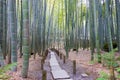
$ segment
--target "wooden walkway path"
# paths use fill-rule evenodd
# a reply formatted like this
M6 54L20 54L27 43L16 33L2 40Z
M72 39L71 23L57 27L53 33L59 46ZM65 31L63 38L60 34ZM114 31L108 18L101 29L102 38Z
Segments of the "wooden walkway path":
M71 79L69 75L66 71L61 68L56 58L56 53L52 51L50 51L50 60L49 61L52 75L54 80L74 80L72 79Z

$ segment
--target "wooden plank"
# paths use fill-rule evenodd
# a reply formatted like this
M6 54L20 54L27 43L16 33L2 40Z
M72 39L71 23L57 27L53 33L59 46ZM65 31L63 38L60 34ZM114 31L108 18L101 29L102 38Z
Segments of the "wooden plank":
M66 71L61 68L56 58L56 56L54 52L50 52L51 56L50 54L51 58L50 56L50 62L51 72L53 76L54 80L72 80L74 79L70 79L70 77Z
M53 70L55 71L51 71L54 79L56 80L57 79L69 79L70 77L66 71L64 70Z
M84 73L80 75L83 77L88 77L88 75Z
M50 52L51 55L55 55L55 52Z
M50 61L50 66L59 65L57 61Z
M51 66L51 71L59 70L63 70L62 69L59 65L53 65L55 66Z
M50 62L57 62L58 63L57 59L56 58L52 58L51 57Z

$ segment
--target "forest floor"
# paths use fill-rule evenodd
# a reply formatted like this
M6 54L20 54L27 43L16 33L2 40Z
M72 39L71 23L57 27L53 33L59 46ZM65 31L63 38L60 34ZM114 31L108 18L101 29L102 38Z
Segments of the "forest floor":
M7 74L11 76L13 76L8 80L41 80L42 73L41 70L41 61L42 57L41 57L37 55L36 54L36 58L35 60L33 56L31 56L31 58L29 60L29 65L28 78L23 79L21 76L22 64L23 61L21 60L23 59L18 57L17 70L17 72L13 72L9 71Z
M103 71L107 73L109 73L109 69L105 67L101 66L103 65L96 62L92 63L94 62L90 62L90 56L91 58L90 51L88 50L81 50L81 48L78 52L77 54L75 51L70 51L69 53L69 57L70 58L66 59L66 63L63 63L63 60L59 59L59 57L57 58L59 62L61 67L68 72L68 73L73 80L96 80L96 79L99 75L100 72ZM42 76L41 63L41 59L43 58L37 55L35 60L32 55L31 58L29 60L29 65L28 78L24 79L22 79L22 77L20 76L22 68L22 58L18 58L18 63L17 68L18 66L18 71L16 72L7 72L7 74L8 74L13 77L10 78L12 79L8 79L10 80L42 80ZM44 65L44 69L47 70L47 80L53 80L52 77L50 70L49 63L49 55L46 60ZM77 70L76 75L73 75L72 68L72 61L75 60L76 60L76 68ZM81 76L79 76L83 73L84 73L88 75L88 77L86 78L81 79ZM58 51L62 52L61 53L65 54L65 51L62 49Z
M103 64L98 63L97 60L97 54L95 50L94 57L94 61L91 61L91 56L90 52L91 54L90 50L85 49L87 50L85 50L79 49L78 52L74 51L71 50L69 53L69 58L71 61L76 60L78 68L79 67L83 67L85 69L84 72L89 75L94 79L92 80L96 80L99 76L100 78L101 73L103 73L102 77L103 75L104 77L106 74L106 78L108 74L109 77L111 75L109 74L110 72L109 68L105 66L103 66ZM119 57L120 55L118 52L115 52L115 59ZM66 50L63 49L59 50L59 51L65 55L65 51ZM102 55L108 52L101 51L101 53ZM115 70L115 75L119 75L118 74ZM116 79L119 80L120 80L120 79ZM118 63L120 63L119 61Z

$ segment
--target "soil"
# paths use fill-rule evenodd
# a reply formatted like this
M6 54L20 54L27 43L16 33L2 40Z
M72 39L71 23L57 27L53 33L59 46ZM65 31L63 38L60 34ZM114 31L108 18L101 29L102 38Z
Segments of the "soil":
M99 75L100 70L101 71L106 71L104 72L109 73L109 70L105 67L101 66L103 65L96 62L94 64L90 62L90 56L91 58L90 51L91 50L85 50L79 49L79 51L78 52L74 51L70 51L69 54L69 58L66 58L66 63L63 63L63 59L60 59L59 56L56 56L58 60L61 67L68 72L68 73L73 80L96 80L96 79ZM42 74L41 65L41 61L42 57L41 57L37 55L36 54L36 59L32 58L34 57L32 55L29 61L29 65L28 78L23 79L21 76L22 62L22 58L19 58L18 56L18 63L17 68L18 68L17 72L12 72L10 71L6 73L9 74L11 76L13 76L8 80L42 80ZM52 75L50 71L49 60L49 53L45 61L44 66L44 70L48 71L47 72L47 80L53 80ZM76 60L76 72L77 70L76 75L73 74L73 70L72 69L73 65L72 61L75 60ZM80 75L84 73L88 75L89 76L84 78ZM59 52L65 55L65 50L63 49L58 50L61 51Z
M6 74L10 74L8 75L12 76L9 80L41 80L42 73L41 70L41 59L43 58L37 55L35 60L33 56L31 56L31 58L29 60L29 65L28 78L24 78L24 79L21 77L22 63L22 58L19 58L18 56L18 62L17 65L18 63L17 68L17 72L12 72L10 71Z

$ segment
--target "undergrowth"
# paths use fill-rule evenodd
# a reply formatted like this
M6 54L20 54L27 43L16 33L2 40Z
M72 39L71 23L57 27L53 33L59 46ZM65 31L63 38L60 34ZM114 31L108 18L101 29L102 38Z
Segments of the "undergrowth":
M13 67L17 65L17 63L12 63L14 64L9 64L5 66L1 67L0 68L0 80L9 80L10 76L5 73L8 71Z

